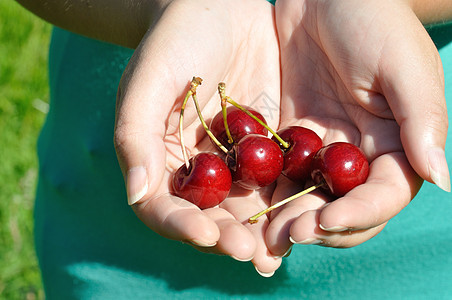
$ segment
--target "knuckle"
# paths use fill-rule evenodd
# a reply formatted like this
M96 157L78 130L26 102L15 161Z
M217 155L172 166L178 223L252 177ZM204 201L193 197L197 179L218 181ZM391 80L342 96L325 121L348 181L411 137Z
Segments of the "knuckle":
M129 125L128 125L124 122L119 121L115 128L114 133L114 146L117 151L122 150L132 143L133 143L134 139L135 139L136 135L131 129Z
M438 103L439 104L434 104L430 106L430 109L426 112L428 123L427 125L431 130L435 136L446 136L449 124L447 109L442 105Z

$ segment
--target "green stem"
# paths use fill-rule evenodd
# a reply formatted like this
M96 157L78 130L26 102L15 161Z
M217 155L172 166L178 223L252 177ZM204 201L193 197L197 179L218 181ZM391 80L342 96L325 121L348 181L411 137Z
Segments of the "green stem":
M289 143L285 142L278 134L265 123L245 108L243 107L239 104L229 97L225 97L226 101L244 112L249 116L255 120L269 131L270 131L273 136L280 142L283 147L287 149L290 147Z
M198 85L201 85L202 81L202 79L198 77L193 77L193 78L190 84L190 88L185 97L182 104L181 109L179 121L179 129L180 143L184 161L187 169L189 168L189 160L184 141L183 132L183 124L184 114L185 108L189 98L194 94L196 94L196 89Z
M196 94L195 92L192 96L199 118L207 134L212 140L223 152L227 153L228 151L218 140L212 133L208 127L201 113L201 110L200 110Z
M263 215L289 202L317 189L325 184L323 181L302 191L279 202L278 202L272 206L271 206L255 215L249 218L248 221L251 224L257 223L258 221L257 219Z
M186 104L189 98L192 94L192 92L190 91L188 91L183 101L180 113L179 124L179 129L180 143L182 151L184 161L187 168L188 170L189 166L189 162L187 152L185 146L183 134L183 124L184 112Z
M222 108L222 113L224 122L224 126L226 134L228 138L228 142L229 144L233 144L233 142L234 142L231 134L230 131L227 120L227 111L226 100L225 102L222 98L221 104Z
M226 134L228 138L228 143L231 144L234 142L231 134L230 131L227 120L227 106L226 108L227 103L225 93L225 83L221 82L218 85L218 89L221 100L222 113L223 117L224 126Z

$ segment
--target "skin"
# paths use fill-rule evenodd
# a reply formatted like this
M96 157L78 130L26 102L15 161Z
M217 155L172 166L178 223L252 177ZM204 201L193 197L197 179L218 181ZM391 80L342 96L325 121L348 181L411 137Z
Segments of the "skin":
M131 48L136 48L148 29L154 26L154 24L168 4L171 0L151 0L147 1L137 0L126 1L118 0L68 0L64 1L54 0L16 0L24 7L45 20L55 25L79 34Z
M272 5L262 1L250 1L243 3L200 1L181 1L172 3L152 32L145 37L129 63L120 85L116 133L117 154L127 178L127 171L130 167L144 166L149 174L147 194L132 206L139 218L151 228L167 238L187 241L199 246L214 245L202 251L226 254L240 260L251 260L261 273L271 273L279 267L282 259L273 257L265 245L264 234L269 221L252 226L245 221L251 214L266 207L270 201L272 188L257 192L236 190L217 208L202 211L178 197L169 195L168 178L182 164L178 128L180 102L187 90L188 81L194 75L206 79L198 89L198 100L202 103L204 119L212 119L220 109L220 98L217 91L217 84L221 81L227 82L226 93L247 106L264 91L272 99L276 99L279 107L279 53ZM184 112L184 139L190 155L213 147L201 128L191 102ZM130 190L141 190L141 186L134 183L142 179L128 177L127 184ZM267 120L274 129L279 125L279 117ZM134 122L127 118L134 114ZM134 132L134 138L130 139L130 132ZM155 220L166 220L162 224ZM197 222L205 226L196 226Z
M365 184L356 188L343 197L327 205L328 199L318 193L299 198L271 215L272 222L265 236L271 253L284 254L294 242L305 244L313 243L333 247L349 247L357 245L371 238L381 231L388 220L392 218L414 198L422 183L421 177L431 181L431 170L426 159L439 152L436 145L444 146L447 129L447 118L443 88L443 79L441 63L434 46L419 20L408 6L387 1L368 1L364 2L350 1L307 1L303 3L288 1L278 1L276 9L278 30L281 46L282 68L282 88L281 127L296 123L307 127L318 133L326 144L337 141L347 141L360 146L371 163L369 178ZM273 203L300 189L282 178L275 191ZM418 85L427 77L432 79L422 85ZM352 13L339 17L344 10ZM432 122L433 114L437 119ZM297 17L304 14L304 18Z
M188 242L201 251L229 255L239 260L251 260L262 276L271 276L281 263L281 258L290 248L293 242L312 242L333 247L349 247L365 242L380 232L388 220L398 213L415 195L424 179L448 188L449 177L443 151L448 126L441 64L436 50L421 24L441 21L452 18L452 7L450 0L426 1L290 1L278 0L275 9L264 1L175 1L168 6L165 1L108 1L110 9L106 10L104 1L46 1L20 0L23 5L46 20L77 33L133 48L138 46L124 74L119 87L115 133L115 144L132 206L138 217L153 230L165 237ZM198 89L198 96L206 119L213 117L220 107L215 85L221 81L227 82L227 94L244 105L251 104L263 91L281 108L279 116L267 121L272 128L301 124L314 130L328 143L339 140L353 142L362 147L372 164L369 181L327 207L325 197L315 192L294 201L253 225L246 224L246 219L269 205L295 193L299 188L283 178L274 186L250 194L236 189L220 207L202 211L179 198L169 195L169 175L183 163L177 134L178 110L192 76L200 76L206 80ZM186 145L191 155L212 145L201 132L193 107L189 104L185 113L184 132ZM440 176L432 176L432 160L444 167L435 171Z
M410 7L420 21L424 24L430 24L434 23L447 21L452 19L452 2L445 0L405 0L401 3Z
M147 31L155 25L172 0L130 0L126 1L118 0L68 0L64 1L52 0L15 0L21 5L38 16L55 25L82 35L131 48L136 48ZM396 5L401 4L409 7L423 24L437 23L452 19L452 2L448 0L399 0L393 1Z

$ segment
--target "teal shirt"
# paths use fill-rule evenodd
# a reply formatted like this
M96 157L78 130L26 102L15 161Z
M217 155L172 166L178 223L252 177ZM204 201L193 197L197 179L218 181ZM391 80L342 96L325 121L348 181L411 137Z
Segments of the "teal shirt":
M426 182L418 195L407 208L390 221L385 230L376 237L354 248L340 249L297 245L272 278L263 278L256 273L251 263L240 263L228 257L203 254L180 242L165 239L152 232L138 219L127 204L123 181L112 144L116 93L121 74L132 54L129 50L83 37L55 28L50 49L50 73L51 105L38 145L40 172L35 211L35 228L36 248L42 272L47 299L287 299L297 298L326 299L450 299L452 295L452 196ZM439 48L445 70L447 105L452 108L452 25L433 29L431 33ZM452 134L449 133L446 151L449 165L452 166Z

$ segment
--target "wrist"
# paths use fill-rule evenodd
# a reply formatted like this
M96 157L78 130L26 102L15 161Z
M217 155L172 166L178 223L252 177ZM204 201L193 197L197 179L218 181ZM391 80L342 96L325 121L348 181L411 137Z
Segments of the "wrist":
M448 0L401 0L408 5L418 18L424 25L446 22L452 20L452 1Z

